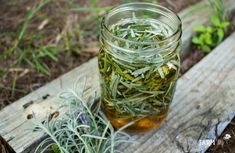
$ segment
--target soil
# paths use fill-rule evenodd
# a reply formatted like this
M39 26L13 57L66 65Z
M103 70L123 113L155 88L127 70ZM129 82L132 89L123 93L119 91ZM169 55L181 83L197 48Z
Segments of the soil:
M25 63L21 63L20 65L14 65L8 68L6 72L1 75L0 80L0 110L9 104L24 96L54 79L63 74L85 62L96 55L96 53L88 52L81 52L80 54L76 54L72 52L64 51L60 51L57 56L58 58L58 62L53 62L45 58L41 60L49 66L50 75L44 75L36 70ZM33 49L41 45L46 45L47 42L54 41L58 35L58 33L62 32L66 24L66 18L69 14L68 10L66 5L63 5L63 1L54 2L56 3L49 3L47 6L37 13L35 15L28 27L25 36L25 38L21 41L20 46L22 49L25 46L29 47ZM28 9L37 3L30 0L23 0L19 1L7 1L0 5L0 14L4 14L0 18L0 56L3 51L10 47L15 41L18 32L23 23L26 13ZM0 58L0 70L4 70L8 65L12 65L16 60L17 56L15 52L11 55L4 59ZM44 29L38 31L38 28L43 21L45 21L45 18L51 21ZM12 86L15 76L17 76L16 85L14 94L12 94ZM54 6L64 6L64 9L57 7L57 8ZM39 34L39 38L35 37Z
M235 153L235 116L233 119L223 132L208 149L205 153Z
M197 63L204 57L207 55L200 50L194 46L193 47L192 52L190 52L190 53L181 63L180 75L183 75L185 73L192 67Z

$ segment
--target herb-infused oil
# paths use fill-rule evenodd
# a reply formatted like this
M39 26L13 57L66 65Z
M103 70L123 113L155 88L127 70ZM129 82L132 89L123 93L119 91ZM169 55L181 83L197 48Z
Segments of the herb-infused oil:
M101 36L100 38L101 46L98 57L102 95L101 96L103 111L114 127L119 128L135 120L135 122L125 130L129 132L139 133L147 131L156 127L166 118L169 107L172 100L179 71L180 61L179 56L181 33L181 22L177 15L171 11L161 6L147 3L129 3L113 9L104 17L101 26Z

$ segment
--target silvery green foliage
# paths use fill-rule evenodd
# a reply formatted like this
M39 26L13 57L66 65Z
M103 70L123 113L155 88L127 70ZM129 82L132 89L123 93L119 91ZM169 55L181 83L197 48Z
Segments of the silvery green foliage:
M101 112L99 107L94 111L90 108L94 105L95 97L91 98L87 101L84 99L83 95L85 84L81 85L77 84L74 90L70 90L66 92L60 93L60 98L64 101L64 105L59 109L67 111L63 117L54 117L50 114L46 120L42 123L34 114L33 120L36 126L36 129L40 129L44 131L48 136L44 141L40 143L35 152L38 153L38 152L42 153L49 149L56 153L116 153L121 151L117 150L117 146L124 142L130 142L130 136L123 132L121 132L126 126L116 131L113 128L102 112Z

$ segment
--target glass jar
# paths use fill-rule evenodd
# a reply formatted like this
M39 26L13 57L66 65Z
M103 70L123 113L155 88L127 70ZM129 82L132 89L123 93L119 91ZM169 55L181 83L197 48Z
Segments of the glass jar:
M148 3L137 2L125 4L115 8L108 12L104 17L101 24L101 32L100 41L101 45L98 57L98 61L100 76L101 92L102 110L115 128L119 128L135 120L135 123L125 129L127 132L138 133L144 132L159 126L162 121L166 118L169 106L172 100L179 72L180 64L179 54L181 43L181 34L182 34L180 18L172 11L159 5Z

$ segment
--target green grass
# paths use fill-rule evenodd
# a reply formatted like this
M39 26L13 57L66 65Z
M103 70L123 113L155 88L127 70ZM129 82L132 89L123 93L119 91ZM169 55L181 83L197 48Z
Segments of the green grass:
M47 4L49 3L49 0L45 0L43 1L42 1L29 10L26 16L25 17L24 22L17 35L17 37L15 41L11 47L3 52L3 53L0 57L2 59L6 58L10 56L14 56L16 55L17 57L14 63L12 63L9 67L5 68L7 69L2 71L2 75L3 74L11 67L19 67L23 61L29 64L33 67L37 69L39 71L45 74L49 74L47 66L46 66L44 62L43 64L39 58L46 55L51 58L51 54L46 54L48 53L44 51L46 50L41 50L33 51L31 48L22 50L20 46L20 44L24 38L26 32L31 20L35 14ZM16 72L13 79L12 86L12 95L16 94L15 93L15 89L18 75L18 72ZM30 58L31 56L32 58L32 59Z
M61 44L49 43L45 42L48 35L42 31L38 31L37 29L32 30L28 30L36 16L41 18L39 19L47 18L46 14L41 11L44 7L50 3L55 2L51 0L42 0L31 8L27 13L22 24L17 33L13 32L7 32L1 33L0 37L3 38L8 37L15 38L11 46L5 47L4 46L5 50L0 55L0 59L6 60L10 57L14 61L9 65L0 71L0 76L7 74L10 68L16 67L20 67L24 64L34 69L40 73L47 76L51 74L48 66L45 60L54 62L58 62L58 53L63 51L67 51L70 56L72 51L76 53L76 54L80 54L80 50L81 48L79 42L79 29L74 28L70 31L66 31L62 38L64 38ZM12 85L12 96L14 96L18 77L18 72L15 72L13 78Z
M4 56L8 56L12 54L18 47L19 44L22 40L24 36L28 26L29 25L32 18L39 10L49 2L49 0L45 0L43 1L31 9L30 10L27 14L24 20L23 26L21 28L21 30L20 30L16 40L14 44L10 49L5 51L4 54Z
M80 55L82 50L83 50L84 46L88 46L87 40L92 36L92 40L98 41L98 37L100 33L100 22L101 18L105 12L112 8L114 6L99 6L99 0L90 0L89 3L90 5L86 7L81 6L73 0L66 0L62 2L67 6L60 6L64 9L68 10L68 14L63 14L66 18L69 13L75 13L79 15L82 12L86 12L88 15L84 18L78 20L75 24L79 26L73 25L68 29L66 29L60 33L61 37L60 41L57 43L51 42L47 42L47 38L51 36L51 31L45 31L49 29L40 30L32 29L33 25L35 28L35 21L42 21L46 19L49 20L48 26L52 26L50 25L57 26L55 21L51 21L48 14L42 10L52 3L58 2L54 0L42 0L34 3L36 4L28 10L24 18L23 22L17 32L4 32L0 34L0 39L6 39L10 38L12 44L8 46L2 46L3 50L0 55L0 60L6 60L10 58L13 62L3 69L0 70L0 77L8 73L11 68L25 67L29 67L46 76L50 75L49 65L47 65L48 61L54 62L55 63L59 61L58 54L64 52L68 58L74 55ZM20 72L13 72L13 79L11 83L12 89L12 96L14 96L18 78ZM130 0L126 0L125 3L132 1ZM148 2L157 2L152 0L151 0ZM57 22L58 26L62 22ZM56 37L55 32L52 36ZM85 39L85 42L80 41Z

